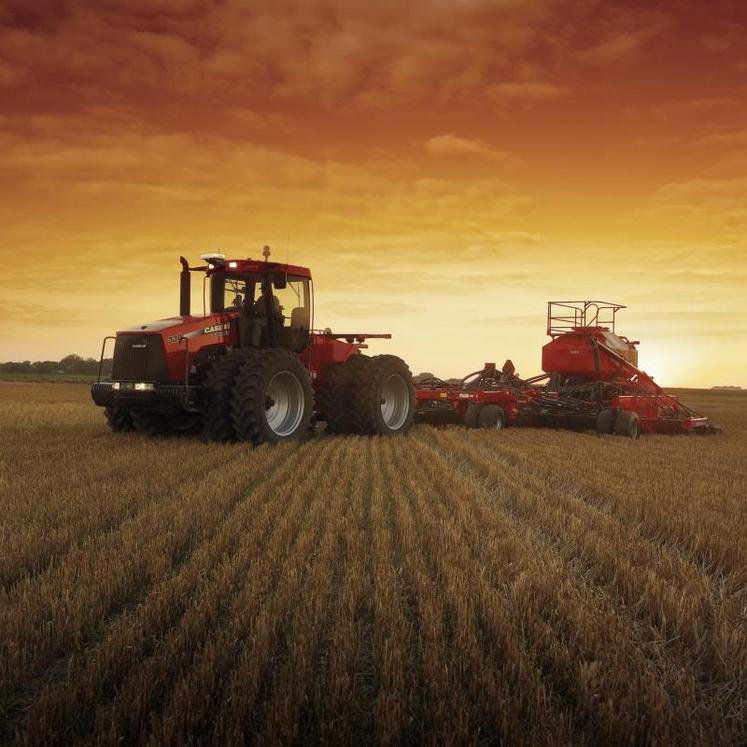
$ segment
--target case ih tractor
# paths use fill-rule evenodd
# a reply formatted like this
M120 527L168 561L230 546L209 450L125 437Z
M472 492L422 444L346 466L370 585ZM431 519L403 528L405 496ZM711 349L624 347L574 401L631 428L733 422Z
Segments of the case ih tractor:
M547 332L551 339L542 349L542 366L544 373L525 380L518 378L510 359L499 372L491 362L480 371L470 374L454 386L437 379L419 382L416 389L417 404L416 419L426 422L460 422L470 427L500 428L509 424L596 430L601 433L621 435L636 438L642 433L666 433L709 434L721 432L718 428L680 402L676 396L665 393L648 374L638 368L637 341L631 341L615 332L616 313L625 306L601 301L557 301L548 303Z
M221 254L202 255L204 266L192 267L181 257L180 315L129 328L103 340L101 360L108 341L114 339L113 366L110 383L99 380L92 387L93 402L103 407L112 431L134 430L153 435L203 432L206 439L218 441L276 442L305 437L314 418L325 420L331 432L370 435L404 434L412 425L415 401L411 373L402 359L391 355L364 356L367 338L391 338L390 334L334 333L313 330L313 286L309 268L269 262L269 247L264 248L264 261L248 259L228 260ZM203 283L203 315L191 315L191 274L200 273Z

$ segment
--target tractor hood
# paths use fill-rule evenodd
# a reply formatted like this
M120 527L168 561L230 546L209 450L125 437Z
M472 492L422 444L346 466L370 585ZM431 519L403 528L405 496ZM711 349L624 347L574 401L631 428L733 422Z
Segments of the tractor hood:
M197 317L179 317L175 317L157 320L141 325L134 326L120 331L123 332L132 333L149 332L160 332L187 324L192 320L196 321Z
M209 335L214 326L229 322L236 317L237 313L220 313L206 316L177 316L153 321L121 330L120 333L178 333L183 335L192 332L201 332Z

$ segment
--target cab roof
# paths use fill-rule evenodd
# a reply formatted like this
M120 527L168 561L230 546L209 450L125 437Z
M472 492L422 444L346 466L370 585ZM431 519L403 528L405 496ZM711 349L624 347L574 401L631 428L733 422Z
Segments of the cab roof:
M279 272L299 277L311 279L311 273L309 268L287 264L261 260L245 259L232 259L226 258L224 266L218 266L210 265L198 269L205 269L208 274L213 274L223 272L253 273L268 272Z

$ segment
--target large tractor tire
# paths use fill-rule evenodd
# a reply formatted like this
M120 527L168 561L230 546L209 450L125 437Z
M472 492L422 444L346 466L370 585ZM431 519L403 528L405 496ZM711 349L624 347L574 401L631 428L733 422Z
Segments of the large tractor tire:
M350 404L351 388L359 370L369 362L370 358L361 354L356 354L348 358L345 362L330 364L327 373L327 378L319 393L319 402L320 408L326 419L328 431L337 434L343 434L351 432L350 412Z
M280 349L269 349L257 352L246 360L236 375L231 398L231 412L234 434L237 440L249 442L256 445L304 438L308 432L313 411L313 395L309 374L301 362L290 352Z
M219 442L232 441L235 437L231 413L231 401L234 383L239 370L256 351L244 350L232 350L216 360L212 365L205 379L202 409L202 418L203 434L206 440Z
M504 410L496 405L492 404L486 404L482 409L479 415L478 424L479 428L488 429L499 430L505 427L506 423L506 418Z
M139 433L152 437L158 437L168 435L169 429L168 424L164 415L160 413L146 410L134 410L131 415L135 430Z
M639 419L636 413L624 410L619 410L615 421L614 430L615 435L628 437L634 440L640 437L640 428Z
M131 413L128 409L120 407L105 407L105 414L107 423L112 432L130 432L135 428L132 418Z
M349 414L351 431L361 435L397 435L406 433L412 424L415 410L415 395L411 372L403 360L393 355L380 355L365 359L366 363L356 370L352 378L350 389L350 405Z
M483 405L471 401L466 408L464 419L464 425L469 428L477 428Z

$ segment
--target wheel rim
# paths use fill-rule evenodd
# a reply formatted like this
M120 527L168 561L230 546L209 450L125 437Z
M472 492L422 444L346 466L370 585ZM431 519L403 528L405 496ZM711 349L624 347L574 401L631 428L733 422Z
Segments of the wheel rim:
M500 415L498 415L496 420L495 429L500 431L503 427L503 421Z
M275 374L268 384L266 391L266 405L265 414L267 425L274 434L281 437L289 436L295 433L303 418L305 407L305 401L303 387L297 376L289 371L282 371Z
M408 416L410 408L410 399L408 386L404 378L399 374L390 374L384 382L381 393L381 412L384 423L390 430L398 430L405 422Z

